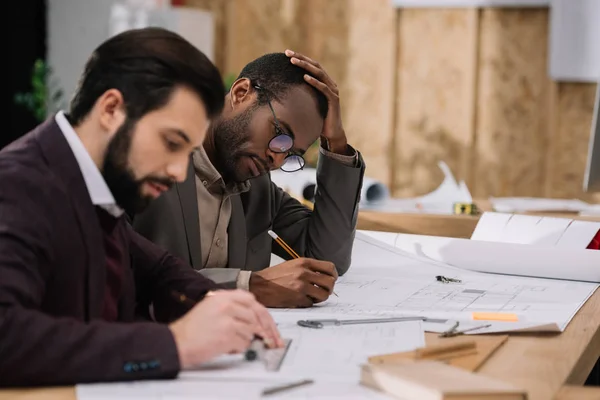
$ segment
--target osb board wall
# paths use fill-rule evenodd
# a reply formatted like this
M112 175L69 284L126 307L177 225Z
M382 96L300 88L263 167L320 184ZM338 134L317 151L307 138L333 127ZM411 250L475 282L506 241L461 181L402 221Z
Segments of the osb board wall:
M548 78L548 10L544 8L512 9L411 9L395 10L387 0L188 0L187 4L211 10L215 13L217 64L224 74L237 73L249 61L265 53L291 48L317 59L340 86L344 123L350 142L360 149L367 162L367 174L388 184L396 196L411 196L427 193L439 185L443 176L436 163L445 160L459 180L465 180L475 197L500 196L531 196L576 197L600 201L600 197L581 193L594 98L594 84L554 83Z
M281 52L288 48L305 54L319 62L340 87L344 126L350 143L360 149L367 162L370 176L386 182L390 181L391 163L392 120L394 65L394 34L395 14L386 0L275 0L187 0L186 5L200 7L224 15L224 26L217 41L224 44L223 57L217 65L225 75L238 74L246 63L268 52Z
M480 22L481 26L479 48L477 101L474 105L477 113L475 159L475 179L468 181L476 198L490 195L501 196L544 196L545 156L548 149L548 122L549 112L548 91L550 80L547 74L548 64L548 13L546 9L484 9L481 14Z
M453 10L433 11L409 9L401 12L398 24L397 93L395 140L394 186L396 195L405 196L428 192L441 182L443 175L437 164L441 160L445 161L459 179L467 179L471 165L470 154L473 143L473 129L476 64L476 44L478 25L478 10Z
M596 89L596 85L577 83L555 83L552 87L556 113L550 115L550 121L553 126L548 154L545 192L549 196L561 198L579 195L582 199L600 203L600 194L582 194L582 179L585 168Z

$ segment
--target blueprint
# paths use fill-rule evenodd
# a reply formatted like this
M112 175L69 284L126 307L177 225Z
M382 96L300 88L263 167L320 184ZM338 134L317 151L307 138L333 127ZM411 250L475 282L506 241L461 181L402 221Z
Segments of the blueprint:
M500 329L553 325L560 331L564 330L574 315L599 286L593 283L479 273L445 266L437 262L406 253L358 233L356 241L362 241L357 248L361 251L369 251L369 259L358 257L360 264L338 279L335 288L338 297L332 296L327 301L302 312L307 312L317 316L324 313L350 317L357 315L372 316L389 316L416 315L432 318L464 321L464 324L473 324L472 312L496 312L517 314L519 323L501 323L477 333L489 332ZM460 282L443 283L435 279L439 275L460 280ZM426 330L439 331L433 324L427 324ZM299 310L287 309L291 314ZM368 265L368 259L377 260ZM383 265L376 265L383 259ZM370 245L375 246L369 250Z

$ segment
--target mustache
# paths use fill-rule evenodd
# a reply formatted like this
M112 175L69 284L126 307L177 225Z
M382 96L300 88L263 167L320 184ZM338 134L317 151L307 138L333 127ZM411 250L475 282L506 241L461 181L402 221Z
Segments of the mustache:
M270 164L259 156L254 153L250 152L241 151L237 153L237 157L239 158L244 157L248 157L258 162L260 166L265 170L263 171L269 171L271 168Z

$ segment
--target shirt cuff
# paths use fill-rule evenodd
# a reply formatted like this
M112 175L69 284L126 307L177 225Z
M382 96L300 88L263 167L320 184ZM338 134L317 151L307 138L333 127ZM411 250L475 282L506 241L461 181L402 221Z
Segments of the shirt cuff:
M251 273L251 271L245 271L243 270L239 272L237 280L237 288L240 289L244 290L249 291L249 284Z
M349 155L340 154L331 152L332 151L327 150L322 146L319 147L320 151L320 154L327 157L337 161L345 165L353 167L357 167L359 158L358 157L358 152L348 144L348 151Z

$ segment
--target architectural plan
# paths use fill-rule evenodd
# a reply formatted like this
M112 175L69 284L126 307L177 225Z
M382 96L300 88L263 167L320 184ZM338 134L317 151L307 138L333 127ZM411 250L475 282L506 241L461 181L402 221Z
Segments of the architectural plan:
M349 317L357 315L381 316L417 315L432 318L463 321L467 324L472 324L472 312L496 312L517 314L519 323L494 323L491 328L480 331L476 333L518 329L529 329L539 325L545 332L551 324L558 331L564 330L575 313L595 291L598 285L593 283L487 274L457 269L432 260L402 251L358 232L355 252L368 252L369 258L364 258L358 253L356 268L352 266L348 272L338 279L335 288L338 297L332 296L327 301L302 312L308 312L316 316L323 313ZM436 276L443 276L460 280L460 282L445 283L437 281ZM434 324L426 324L425 330L438 331L444 327L436 328ZM287 312L294 313L299 310L288 309ZM378 261L371 261L371 266L367 265L369 259ZM377 265L381 259L383 265Z
M292 315L274 311L273 316L283 337L292 341L279 372L267 372L260 361L246 362L241 355L226 355L200 366L196 370L182 372L175 381L145 381L130 383L120 383L77 385L77 394L79 400L113 400L117 398L126 398L158 400L173 399L196 399L201 393L201 398L212 399L234 398L259 399L264 388L305 379L314 379L314 384L268 397L275 399L363 399L384 400L390 398L378 392L360 385L360 367L370 356L394 352L409 351L425 345L424 333L420 321L382 324L371 324L320 329L307 329L297 325L297 318L310 318L307 314L300 313Z

